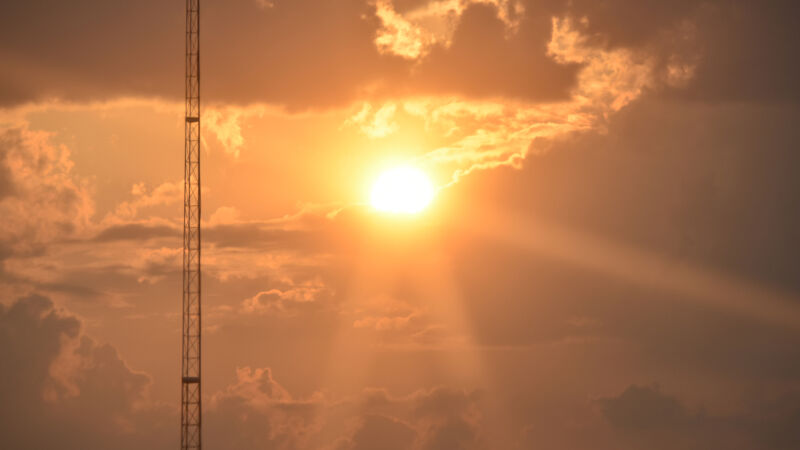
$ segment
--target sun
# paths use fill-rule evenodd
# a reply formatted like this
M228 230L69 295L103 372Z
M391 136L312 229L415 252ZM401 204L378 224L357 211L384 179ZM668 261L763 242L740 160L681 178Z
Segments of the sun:
M428 176L422 171L413 167L404 166L390 169L382 173L374 183L371 193L371 204L375 209L386 212L408 214L418 213L427 207L434 197L434 187Z

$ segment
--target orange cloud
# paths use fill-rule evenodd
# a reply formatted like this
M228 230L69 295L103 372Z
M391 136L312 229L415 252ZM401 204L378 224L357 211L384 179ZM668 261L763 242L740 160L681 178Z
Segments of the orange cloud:
M434 45L450 46L457 22L469 5L478 4L490 5L496 8L497 16L512 34L520 26L520 18L525 9L523 3L517 0L438 0L427 2L402 14L397 12L391 0L380 0L375 2L376 14L381 20L382 26L377 33L375 44L379 52L396 55L411 60L417 60L427 55Z
M0 255L7 252L30 252L38 246L59 238L74 236L86 231L95 210L88 181L72 174L73 164L69 150L64 146L52 145L48 133L21 128L0 130L0 215L3 219L0 228Z
M537 152L536 140L554 138L574 132L603 128L610 115L639 98L646 89L655 86L657 76L655 62L645 55L626 49L609 49L593 45L574 22L567 18L552 18L552 36L547 47L550 58L562 64L576 63L582 66L570 99L552 103L532 103L502 99L472 100L458 97L436 96L410 98L376 107L381 111L396 104L407 114L422 119L428 129L450 138L450 144L431 151L419 159L421 164L445 168L451 175L447 185L476 170L484 170L502 166L518 167L530 152ZM368 103L346 123L362 123L362 131L370 137L377 138L383 134L370 132L386 119L382 117L368 115L373 107Z
M241 311L245 313L292 315L296 313L298 308L304 304L319 301L321 296L327 293L327 288L319 281L305 282L299 286L293 286L287 290L273 289L260 292L254 296L243 301L241 307Z

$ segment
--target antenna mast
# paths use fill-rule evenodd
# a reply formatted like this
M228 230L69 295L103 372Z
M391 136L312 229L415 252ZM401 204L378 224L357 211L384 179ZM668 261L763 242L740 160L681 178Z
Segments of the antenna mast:
M200 170L200 110L199 7L200 0L186 0L185 83L185 153L184 186L183 263L181 393L181 450L201 450L201 258L201 234L200 225L201 203Z

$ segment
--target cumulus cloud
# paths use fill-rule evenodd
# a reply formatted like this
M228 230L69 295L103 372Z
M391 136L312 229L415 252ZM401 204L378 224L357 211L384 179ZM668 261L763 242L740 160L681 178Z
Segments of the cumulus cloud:
M319 392L307 398L295 398L275 380L270 369L245 367L237 369L237 380L221 392L214 394L208 411L209 441L222 442L224 438L232 448L320 449L329 448L354 450L380 448L391 448L413 450L434 449L438 450L487 448L481 442L480 397L477 393L442 387L429 390L420 390L409 395L396 397L381 389L368 389L355 396L338 398Z
M0 393L4 399L0 407L0 427L5 445L11 448L143 448L169 448L177 445L177 408L165 406L151 400L149 394L150 376L129 368L112 346L98 343L83 332L81 320L55 307L50 299L39 296L31 296L13 301L8 307L0 303L0 352L5 362L0 368ZM318 448L319 441L312 446L309 440L320 427L315 411L329 406L320 394L304 400L293 399L289 392L275 381L269 368L245 368L237 370L234 382L222 390L212 394L206 408L207 438L209 443L223 443L230 448Z
M57 446L70 449L93 447L139 448L143 445L167 449L173 440L166 431L174 422L173 413L149 399L148 389L151 382L147 375L131 370L110 345L100 344L82 332L80 320L55 308L51 300L40 296L31 296L16 300L7 306L0 305L0 351L5 361L0 370L2 404L0 408L0 426L5 444L11 448L47 448Z
M110 225L117 223L123 223L132 221L137 218L140 209L145 208L173 204L177 203L183 199L183 181L175 181L173 182L164 182L151 189L144 182L135 183L132 187L130 192L133 199L120 202L112 213L108 214L103 220Z
M9 306L0 305L0 350L5 362L0 368L0 391L4 400L0 407L0 427L6 444L14 448L47 448L58 445L64 448L110 447L123 448L168 448L177 444L175 431L176 409L152 401L149 392L151 381L148 375L130 369L112 346L98 343L83 331L80 319L56 307L47 297L33 296L14 300ZM344 448L374 448L375 443L392 437L402 438L398 448L468 448L436 446L443 442L452 442L454 431L458 442L475 438L479 419L476 394L449 388L418 391L408 396L394 397L382 390L367 390L357 396L336 398L320 392L298 399L276 381L270 368L240 367L236 372L234 381L223 389L210 395L205 416L207 442L234 448L316 449L329 448L337 441Z
M237 369L236 381L224 390L213 395L206 418L209 445L214 445L237 449L252 449L257 448L284 449L307 448L312 434L319 429L317 413L323 406L323 398L318 395L306 400L296 400L280 385L273 379L271 370L267 368L252 369L248 367Z
M125 448L168 448L175 445L176 410L150 400L150 376L130 369L112 346L99 343L83 332L81 321L42 296L29 296L0 307L0 350L5 362L0 368L0 392L5 400L0 406L0 427L7 444L14 448L40 448L58 445L64 448L108 447ZM347 449L375 448L378 444L413 450L486 449L494 447L487 437L483 392L442 386L397 396L384 389L366 389L350 397L318 392L299 398L277 381L271 368L239 367L231 384L209 396L206 409L206 442L233 448L318 449L326 448ZM705 449L742 448L789 449L800 439L794 424L800 407L796 393L788 392L730 412L709 412L700 407L692 408L655 386L632 385L617 395L599 398L594 401L613 434L598 433L594 442L596 448L640 448L645 442L658 448Z
M349 442L341 443L337 446L337 450L365 450L379 448L383 448L387 450L404 450L412 448L412 444L416 438L416 433L414 429L407 424L392 418L380 415L368 415L363 418L361 423Z
M256 107L242 108L229 106L224 108L216 107L206 108L203 113L203 130L206 134L211 133L226 153L238 159L240 152L245 145L245 140L243 136L242 125L243 121L251 117L260 117L264 115L265 107Z
M0 129L0 216L4 217L0 228L0 255L11 253L29 253L52 241L78 235L86 230L94 210L89 183L72 173L73 164L67 147L52 144L47 133L22 128Z
M355 408L355 415L348 419L356 425L349 434L340 438L335 447L338 450L356 450L374 448L391 448L410 450L480 449L487 448L482 440L482 429L479 394L451 388L440 387L427 390L421 390L406 396L396 397L381 389L367 389L358 397L350 400Z
M330 295L324 285L319 280L313 280L297 286L292 286L285 290L275 289L275 288L260 292L254 296L244 300L241 307L242 312L249 313L291 315L295 314L304 307L307 307L310 303L322 301L320 297Z

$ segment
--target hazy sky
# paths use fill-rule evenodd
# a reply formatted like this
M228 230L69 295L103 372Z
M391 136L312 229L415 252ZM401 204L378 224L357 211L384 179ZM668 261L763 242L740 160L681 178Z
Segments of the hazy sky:
M796 38L800 4L788 1L516 0L202 0L204 444L209 449L620 450L771 450L800 448L800 152L800 40ZM65 1L26 0L0 4L0 447L11 449L172 449L179 443L184 14L184 2L96 0ZM410 165L428 174L438 193L420 214L396 215L374 211L369 190L382 171Z

